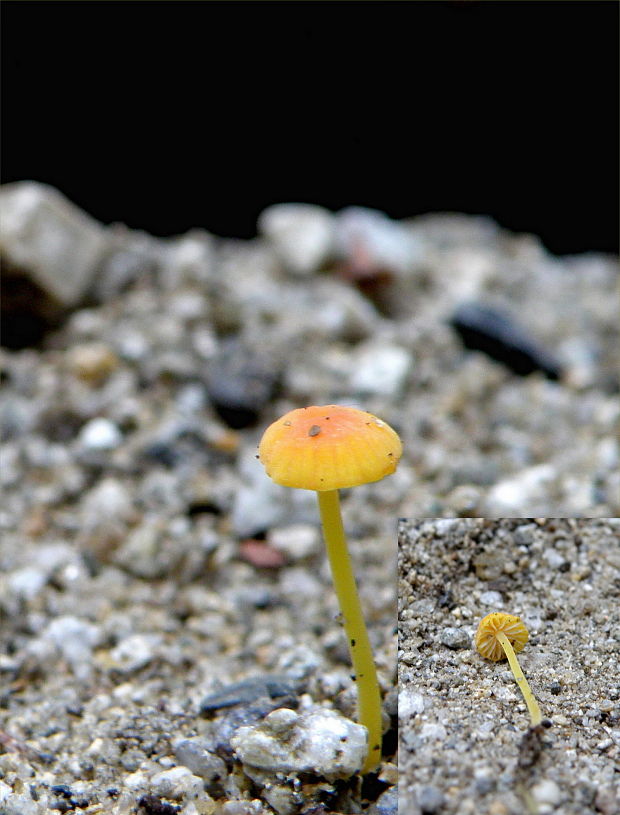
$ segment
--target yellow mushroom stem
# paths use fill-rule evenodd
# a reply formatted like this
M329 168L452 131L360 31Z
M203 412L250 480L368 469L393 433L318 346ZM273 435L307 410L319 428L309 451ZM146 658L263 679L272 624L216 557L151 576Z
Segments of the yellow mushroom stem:
M532 727L541 723L542 717L538 703L520 667L514 650L506 634L502 631L498 631L495 635L502 646L511 668L512 672L524 698L530 714Z
M317 492L326 548L334 585L341 611L354 671L358 695L358 720L368 731L368 753L362 772L366 773L375 769L381 760L382 731L381 700L375 665L349 554L341 515L338 489Z

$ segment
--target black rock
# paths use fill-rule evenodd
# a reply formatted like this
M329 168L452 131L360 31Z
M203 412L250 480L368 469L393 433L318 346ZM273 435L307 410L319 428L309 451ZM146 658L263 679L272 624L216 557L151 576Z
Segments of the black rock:
M562 368L556 358L536 341L508 314L500 309L475 303L464 303L457 308L450 320L450 324L458 334L466 348L483 352L493 359L503 364L516 374L526 376L536 371L542 371L549 380L559 380L562 375Z
M277 363L265 354L249 348L240 342L233 340L224 344L218 357L210 363L206 375L206 388L210 401L218 414L228 426L234 429L241 429L256 424L263 408L271 399L277 389L280 373Z
M200 706L200 713L209 713L216 710L241 704L247 705L261 698L285 700L296 699L299 688L298 683L286 676L267 675L252 677L229 685L205 697Z

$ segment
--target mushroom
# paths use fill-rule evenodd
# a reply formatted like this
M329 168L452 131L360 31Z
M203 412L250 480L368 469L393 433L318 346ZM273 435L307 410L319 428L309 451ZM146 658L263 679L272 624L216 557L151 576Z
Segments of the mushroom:
M381 701L377 675L348 550L341 516L338 490L380 480L395 471L402 452L401 442L395 431L384 422L370 413L350 407L330 405L314 406L292 410L267 428L259 445L259 457L268 475L279 485L316 491L329 563L348 641L358 694L358 720L367 729L369 749L362 772L368 772L376 768L380 760L382 735Z
M522 693L530 714L532 727L540 724L542 719L540 708L520 667L515 652L521 652L528 640L528 632L522 620L517 616L499 612L492 612L484 617L479 624L475 639L477 649L485 657L496 662L506 656L516 681Z

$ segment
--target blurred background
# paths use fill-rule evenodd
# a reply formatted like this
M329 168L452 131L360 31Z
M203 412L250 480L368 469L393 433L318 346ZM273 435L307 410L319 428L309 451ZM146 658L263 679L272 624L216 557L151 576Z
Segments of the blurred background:
M315 203L334 210L352 204L376 208L397 219L436 210L488 214L509 230L536 233L551 252L618 251L618 3L609 2L457 2L375 3L13 2L5 0L2 10L3 182L32 179L49 183L105 224L118 221L163 237L199 226L221 236L248 238L255 234L257 215L270 204L291 201Z

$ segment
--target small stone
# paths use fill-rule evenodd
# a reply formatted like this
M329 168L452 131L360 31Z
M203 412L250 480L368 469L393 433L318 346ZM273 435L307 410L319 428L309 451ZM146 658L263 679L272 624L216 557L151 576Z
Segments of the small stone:
M361 207L348 207L338 212L336 218L336 254L344 261L347 266L356 269L358 273L367 273L374 269L382 269L396 273L407 273L420 257L421 245L419 238L415 236L401 223L390 218L382 211Z
M88 450L112 450L119 446L123 440L122 434L114 423L104 418L95 418L88 422L81 430L79 434L79 441L82 447Z
M398 713L399 719L405 720L424 711L425 704L423 695L405 687L398 695Z
M487 606L491 606L497 608L502 608L504 604L503 598L500 592L491 590L480 593L480 603Z
M153 792L158 795L175 800L179 800L185 797L195 798L204 794L203 784L202 780L192 773L191 770L183 766L177 766L157 774L151 778L150 782Z
M398 815L399 810L398 803L398 789L395 785L381 793L374 806L370 811L374 815Z
M464 629L453 627L447 627L442 630L440 638L442 644L452 649L460 649L470 647L471 643L470 637Z
M2 251L12 266L28 273L36 284L65 306L72 306L82 298L94 277L97 261L101 258L107 242L106 232L101 225L77 207L51 186L31 181L24 181L4 185L0 193L0 203L2 214Z
M549 804L556 807L560 802L562 797L561 792L558 786L553 780L546 779L534 785L531 789L532 796L538 804Z
M491 550L492 551L484 551L475 557L473 561L477 577L482 580L495 580L499 578L503 571L503 567L505 559L500 552Z
M254 425L257 421L264 406L268 403L275 391L280 373L275 361L235 340L231 340L222 344L220 351L217 356L209 362L206 372L206 387L209 398L218 414L227 425L233 429L240 429Z
M535 538L535 534L538 527L534 524L530 523L528 524L520 525L514 530L513 537L516 544L523 546L530 546L533 542Z
M288 270L297 275L308 275L316 271L324 264L332 249L335 227L334 216L327 210L321 207L309 204L289 203L273 205L262 212L258 220L258 230L271 244L276 254Z
M209 713L223 708L230 707L240 704L249 704L264 697L272 699L291 697L296 697L298 688L297 683L287 676L275 675L268 675L264 676L254 676L228 685L204 698L200 704L200 713Z
M101 640L101 633L100 628L71 615L56 617L48 626L42 636L52 642L69 664L75 676L79 679L84 680L90 677L92 669L92 649Z
M617 790L611 786L598 788L594 802L595 809L603 815L616 815L620 809L620 796Z
M126 521L132 517L133 511L132 502L128 489L118 480L112 477L105 477L83 497L82 506L86 525L91 528L97 525L117 520Z
M289 787L281 785L268 785L263 792L263 796L267 802L275 811L279 815L291 815L299 811L299 794Z
M504 364L512 371L521 376L526 376L536 371L542 371L550 380L558 380L563 373L558 361L542 345L531 338L525 329L521 326L507 313L497 308L473 302L463 304L457 308L451 319L451 324L467 349L481 351L493 359Z
M351 362L351 370L350 385L353 390L364 395L383 395L387 397L394 398L402 392L413 363L412 355L402 347L373 342L369 342L358 348Z
M421 788L418 794L418 802L422 813L430 815L440 810L444 803L444 797L440 790L437 787L430 785Z
M308 522L316 518L316 498L310 490L292 490L278 485L265 475L264 467L256 457L256 446L243 450L238 462L241 479L241 484L235 492L232 514L233 528L236 535L241 538L252 537L273 527L290 522Z
M546 548L543 552L543 557L546 562L551 568L555 569L559 569L564 566L565 560L555 549L551 548Z
M32 600L41 590L45 585L47 581L47 575L42 571L33 567L26 567L12 573L8 579L8 585L10 590L18 597L28 600Z
M231 744L243 764L253 768L275 773L292 773L313 772L331 781L341 778L348 778L361 769L367 753L367 732L365 728L347 719L335 711L327 709L318 709L300 715L294 720L286 721L286 728L279 717L275 718L275 730L271 725L268 716L260 725L240 728L231 740Z
M120 641L117 646L110 651L111 667L125 674L130 674L144 667L154 658L156 648L161 644L161 637L153 634L133 634Z
M446 730L444 726L436 723L428 722L422 726L420 733L422 739L431 741L434 740L442 740L446 738Z
M239 553L241 558L256 568L278 569L285 565L286 561L284 554L264 541L251 539L240 542L239 547Z
M281 708L269 714L265 719L272 732L281 735L290 732L294 726L298 723L299 715L293 710L286 708Z
M515 475L500 481L490 490L485 500L485 514L495 517L507 517L524 506L537 507L541 495L548 493L550 484L556 475L556 471L551 464L540 464L522 470Z
M218 779L226 779L227 769L225 762L218 756L204 748L202 739L185 739L177 742L174 748L174 756L179 763L204 780L207 785Z
M320 533L316 526L308 524L293 524L288 526L273 528L268 532L267 541L270 545L284 554L291 561L298 561L314 555L321 550Z
M102 343L93 342L76 346L68 351L68 364L73 373L81 379L94 385L100 384L118 367L119 359L110 347Z

